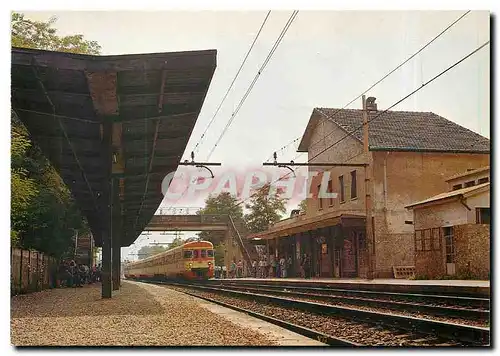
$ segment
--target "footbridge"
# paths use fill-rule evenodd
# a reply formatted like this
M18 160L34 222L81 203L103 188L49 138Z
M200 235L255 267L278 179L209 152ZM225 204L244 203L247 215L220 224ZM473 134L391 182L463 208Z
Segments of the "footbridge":
M254 256L254 247L245 238L248 234L246 227L242 221L234 220L230 215L224 214L204 214L200 212L202 208L196 207L187 207L183 208L160 208L157 212L151 219L144 229L145 231L225 231L225 243L227 255L226 262L227 263L234 258L243 259L249 263Z

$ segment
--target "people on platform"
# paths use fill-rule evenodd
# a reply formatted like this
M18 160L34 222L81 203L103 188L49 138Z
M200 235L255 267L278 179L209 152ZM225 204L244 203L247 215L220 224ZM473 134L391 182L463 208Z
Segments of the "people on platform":
M256 260L254 260L256 259L252 260L251 269L251 274L253 278L257 278L258 277L257 272L257 268L258 268Z
M280 270L280 277L282 278L286 278L287 274L286 259L282 256L279 262Z
M285 277L289 277L292 276L293 278L292 265L293 263L292 258L293 257L289 256L288 257L286 260L286 266L287 276Z
M308 254L304 254L301 262L301 266L303 271L304 278L309 279L311 276L311 263L310 258Z
M226 265L223 265L222 268L222 278L225 279L227 278L227 269Z
M277 266L277 262L275 257L273 256L271 256L270 271L270 276L271 278L276 277Z
M235 260L233 260L230 265L229 272L230 278L235 278L236 272L236 268L237 268Z
M237 264L236 270L237 274L236 277L238 278L242 278L243 276L243 264L242 260L239 260Z

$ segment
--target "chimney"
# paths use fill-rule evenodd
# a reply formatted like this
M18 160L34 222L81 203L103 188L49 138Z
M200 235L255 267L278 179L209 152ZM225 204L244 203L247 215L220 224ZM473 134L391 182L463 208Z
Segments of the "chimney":
M375 97L368 97L366 100L366 109L369 111L377 111L377 104L375 103L376 99Z

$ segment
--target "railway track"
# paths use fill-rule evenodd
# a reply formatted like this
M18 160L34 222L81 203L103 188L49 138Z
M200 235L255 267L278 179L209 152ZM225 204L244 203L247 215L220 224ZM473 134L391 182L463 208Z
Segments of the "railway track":
M241 311L309 337L313 338L333 346L471 346L488 346L490 342L490 333L488 328L452 323L408 316L398 315L322 303L274 295L261 290L257 293L213 286L158 282L153 283L167 285L188 294L198 297Z
M403 301L399 300L395 296L391 299L376 297L378 295L370 294L375 297L370 297L363 293L355 293L364 291L356 291L346 295L338 294L327 289L318 290L313 288L301 288L279 287L269 288L269 285L240 285L234 284L226 285L222 284L217 286L227 289L287 296L326 302L330 304L339 304L373 308L423 314L430 316L441 316L445 318L452 318L472 320L479 323L487 323L490 319L490 311L484 308L484 302L479 298L468 298L449 296L430 296L441 298L441 301L447 300L446 304L442 303L421 303L410 301L413 295L408 296L400 295ZM467 307L463 306L460 307L452 306L457 298L461 304L469 303ZM480 299L482 308L476 308L477 299ZM418 295L419 299L423 299L424 295ZM403 297L407 297L405 301Z
M290 292L298 292L330 295L331 296L342 296L346 297L398 301L424 304L429 305L442 306L461 307L469 309L485 310L489 310L490 301L489 298L448 295L426 294L391 292L385 292L365 290L342 289L327 287L311 287L295 286L291 284L284 283L279 285L273 284L262 284L217 280L213 280L206 285L214 285L222 287L244 287L275 290L286 290Z

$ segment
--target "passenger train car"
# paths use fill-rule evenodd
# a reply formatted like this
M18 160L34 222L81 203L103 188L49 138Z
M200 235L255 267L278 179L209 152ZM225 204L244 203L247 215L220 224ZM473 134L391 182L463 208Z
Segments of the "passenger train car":
M212 243L207 241L200 241L196 242L190 242L183 245L138 261L126 264L124 268L125 272L125 277L129 279L153 279L157 280L166 279L208 279L213 277L214 271L214 252Z

